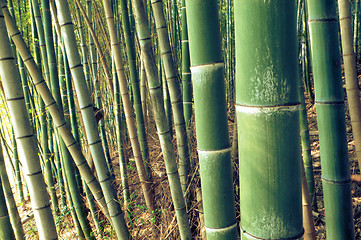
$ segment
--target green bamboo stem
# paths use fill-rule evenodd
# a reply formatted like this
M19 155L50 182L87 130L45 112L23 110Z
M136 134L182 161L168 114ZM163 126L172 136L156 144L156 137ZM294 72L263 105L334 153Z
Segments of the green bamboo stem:
M16 239L19 240L25 239L24 231L22 225L18 210L15 201L10 183L8 177L6 170L4 158L2 150L1 142L0 144L0 174L2 182L2 185L6 201L8 208L8 212L10 216L11 225L12 225L15 235Z
M152 47L152 41L147 17L143 3L141 0L132 0L132 7L134 11L135 20L137 32L142 54L142 58L146 71L151 101L158 134L163 154L173 202L177 218L181 239L191 239L191 233L186 208L185 201L183 194L177 166L176 158L170 135L170 131L168 123L163 119L166 119L164 107L163 95L161 88L161 82L158 77L156 63ZM180 115L183 115L183 110Z
M12 144L13 155L15 171L16 180L16 184L19 196L20 203L23 204L24 202L23 184L22 182L20 168L20 162L18 154L18 150L16 142L15 135L13 128L12 126L11 130Z
M301 140L302 150L302 155L305 172L308 188L309 194L314 210L317 211L317 202L316 198L314 194L315 190L314 176L313 169L313 161L311 153L309 130L307 116L307 111L305 101L304 89L304 85L307 86L307 84L303 84L310 81L309 77L308 54L308 41L307 26L306 1L298 0L298 27L299 35L301 38L299 42L300 66L300 75L303 76L303 80L301 77L299 84L299 100L301 104L299 113L300 119Z
M7 37L7 33L4 18L3 11L0 11L0 34L2 36L2 43L0 46L0 73L2 80L9 109L14 127L15 134L19 148L24 156L23 166L23 170L27 180L32 203L33 210L39 233L40 238L45 239L57 239L56 229L51 211L48 194L46 188L40 165L35 138L28 119L28 116L22 91L16 91L16 89L21 89L20 77L19 73L15 67L14 58L12 54L9 41ZM1 0L0 4L4 10L8 13L5 2Z
M355 144L355 149L358 162L360 169L361 167L361 106L359 89L357 73L356 68L356 63L355 54L353 48L353 36L351 22L351 18L350 5L349 1L342 0L338 0L339 12L340 26L342 46L342 52L343 56L344 66L346 85L346 90L348 102L351 121L351 125L353 130L353 136Z
M220 27L218 9L218 1L214 1L186 0L187 12L187 18L192 79L194 94L195 115L198 151L200 167L200 171L205 228L208 240L217 239L237 239L238 235L233 188L231 156L231 151L228 132L227 113L224 78L224 66L221 48Z
M188 129L192 115L193 105L193 98L191 78L190 64L189 47L188 35L186 13L186 9L185 0L182 0L182 8L181 6L182 16L181 20L182 24L181 44L182 52L182 79L183 97L183 101L184 117L187 129Z
M129 74L130 80L132 84L133 102L135 113L137 125L137 129L139 142L143 159L149 180L153 178L149 166L149 160L148 145L146 137L145 126L142 104L141 103L141 95L139 85L139 80L136 67L136 57L134 39L134 34L131 29L130 17L130 13L128 14L127 0L120 0L120 7L122 19L122 26L126 48L127 58L129 70ZM134 28L134 21L132 25Z
M235 15L236 63L236 104L239 150L241 225L242 239L302 239L303 232L302 216L301 165L299 115L299 104L298 87L299 83L297 66L296 1L270 1L236 0L234 9Z
M358 45L358 40L359 26L360 21L359 17L360 13L359 14L360 8L360 0L355 0L354 3L354 27L353 36L353 40L354 46L353 44L354 52L357 56L358 50L359 52Z
M47 115L44 103L41 97L38 101L38 105L39 113L38 117L40 124L40 131L38 136L41 146L44 162L43 161L47 185L48 185L54 212L57 215L59 215L59 210L56 193L56 190L54 186L54 180L52 174L50 154L48 142L48 132ZM45 74L49 83L50 80L48 70L47 56L45 48L45 42L42 22L40 16L40 11L39 6L36 0L31 2L30 9L32 12L32 22L34 53L38 67L42 70L42 63L44 64ZM39 45L37 41L37 40L39 40ZM41 50L41 56L40 53L40 48Z
M89 223L84 215L85 208L83 210L82 204L83 200L81 198L82 188L78 187L84 182L84 188L89 205L90 210L95 224L98 231L100 230L99 220L98 216L96 212L96 208L93 195L84 181L79 183L78 180L73 178L72 174L74 174L74 166L69 161L71 156L68 156L69 152L65 149L64 162L66 167L65 170L70 171L67 175L69 188L73 189L71 191L72 201L74 202L77 209L77 215L80 219L80 224L83 231L86 235L89 235L90 228ZM61 95L64 106L64 112L69 113L65 115L65 120L67 123L71 122L74 136L76 141L80 143L80 139L77 124L74 103L70 72L69 66L67 60L68 59L61 54L59 56L59 60L64 62L63 68L58 69L61 71L65 71L65 76L60 79L60 87L62 90ZM72 186L77 182L78 188ZM89 238L94 238L91 234ZM71 117L73 120L71 121Z
M2 184L1 185L2 180L0 176L0 239L4 239L15 240L15 237L14 232L11 226L10 219L7 208L5 200ZM0 19L2 16L0 12L0 14Z
M82 53L82 63L84 71L85 80L87 84L89 91L92 92L92 85L91 78L89 73L88 54L87 46L86 41L84 35L83 25L82 21L82 17L80 13L79 7L76 8L77 18L77 24L79 34L81 51Z
M100 205L103 212L106 216L109 216L104 197L99 184L86 161L82 153L80 145L75 140L71 132L70 128L66 123L59 110L56 103L41 74L29 51L16 26L9 14L7 8L3 7L5 18L9 33L12 37L17 48L22 57L29 72L38 91L41 95L52 117L53 121L70 152L83 178L92 192L94 196Z
M130 207L130 195L128 182L127 167L126 162L123 145L124 145L122 129L123 128L122 119L122 110L120 93L118 80L117 79L116 69L114 61L113 62L113 68L114 90L114 103L116 123L116 130L118 155L120 170L121 178L124 203L124 207L128 210Z
M70 207L70 212L76 229L78 236L80 240L84 240L86 239L84 235L84 233L80 225L79 219L76 213L76 212L71 195L71 191L69 187L67 178L68 177L64 176L64 181L66 188L66 193L68 201L68 203Z
M99 78L97 73L98 69L97 58L97 50L95 42L92 36L92 29L88 28L89 30L89 35L90 35L88 39L90 48L91 72L92 72L93 82L95 95L95 99L96 107L99 109L103 109L101 97L100 87L100 83ZM99 123L100 130L102 143L105 154L109 169L110 171L111 165L111 159L108 144L105 128L104 123L105 122L104 118L102 118ZM86 5L86 11L87 11L86 15L90 18L92 16L91 9L91 1L87 0ZM79 8L82 9L82 7Z
M303 163L301 167L302 169L302 199L303 219L304 234L303 239L306 240L316 240L316 234L313 216L312 209L312 202L309 193L307 179L305 173L304 165Z
M72 203L76 213L77 218L82 230L82 233L85 235L86 239L95 239L93 234L91 232L91 228L87 217L85 208L81 194L82 194L83 188L81 187L82 183L80 178L80 182L76 177L76 173L74 164L71 156L63 140L59 138L62 155L65 176L67 181L67 186L70 190L69 194L71 197ZM60 111L64 110L63 109L62 102L66 107L68 104L68 98L66 84L63 78L60 85L62 90L62 96L61 100L58 104ZM70 121L69 115L65 115L65 120L68 125ZM70 81L69 73L65 75L66 81ZM64 62L64 69L68 68L66 60ZM67 59L64 57L59 60Z
M307 111L305 102L303 82L300 80L299 87L299 99L301 103L299 112L300 118L300 128L302 151L302 155L305 171L309 193L310 198L315 210L317 210L317 201L315 195L315 186L313 168L313 161L311 153L310 139L309 132L307 116ZM307 74L307 70L305 64L302 64L302 70L305 77ZM303 45L302 49L302 53L305 53L305 49Z
M96 170L99 181L104 194L112 224L118 238L129 238L129 234L126 223L124 219L124 215L119 204L115 189L112 185L112 179L107 165L98 130L93 107L89 92L87 88L75 37L73 25L67 0L56 0L56 4L58 11L59 22L61 27L62 36L66 51L70 68L71 70L82 116L83 117L85 126L87 139Z
M140 93L141 91L141 101L143 113L144 125L147 126L147 109L148 111L147 104L147 86L146 82L147 82L146 72L144 67L144 63L141 59L140 66L140 74L141 88ZM142 60L142 57L141 58Z
M173 126L172 115L171 102L169 94L169 90L165 75L163 71L164 71L163 63L162 65L160 58L159 60L159 77L162 81L162 87L164 102L164 107L166 116L166 120L168 123L170 131L171 137L173 137ZM182 184L181 182L183 192L184 192L186 188L186 184Z
M103 0L103 4L107 21L112 47L112 51L115 63L116 71L118 78L119 85L122 99L123 107L125 114L126 119L126 123L135 161L138 174L142 187L144 198L149 211L151 212L156 209L153 200L153 194L150 187L150 183L144 165L137 133L134 111L129 98L128 88L123 66L119 41L117 36L116 31L113 13L111 7L109 0Z
M177 143L177 148L179 155L179 175L181 182L183 194L187 187L190 164L187 134L183 109L183 101L179 82L177 66L175 61L176 57L173 57L170 45L168 31L164 15L163 6L163 2L159 0L151 0L152 5L159 43L159 48L161 56L169 92L170 99L172 106Z
M316 100L316 107L320 146L322 171L322 179L325 209L327 239L354 239L354 229L352 211L352 204L350 186L350 173L345 124L344 101L341 73L341 65L339 48L338 25L338 21L335 2L324 0L308 0L308 8L309 24L311 43L311 51Z

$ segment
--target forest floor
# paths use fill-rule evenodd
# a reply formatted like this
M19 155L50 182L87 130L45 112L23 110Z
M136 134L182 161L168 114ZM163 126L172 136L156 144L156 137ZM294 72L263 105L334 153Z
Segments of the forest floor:
M155 196L155 201L157 208L157 219L147 212L135 166L130 145L128 143L125 151L128 164L129 184L131 195L132 208L125 216L127 222L134 240L135 239L179 239L179 235L173 206L162 154L156 131L154 122L150 116L147 127L149 151L153 173L153 189ZM315 214L315 222L317 234L317 239L326 239L324 209L322 185L321 180L321 169L319 143L315 106L311 105L309 100L306 99L310 132L313 163L315 178L315 192L317 201L318 213ZM192 201L189 205L189 213L194 239L202 239L201 234L202 223L198 220L200 215L202 215L201 201L197 196L194 189L200 185L197 172L198 168L197 162L192 168ZM55 220L59 230L59 239L78 239L69 208L62 211L60 215ZM361 182L352 181L352 196L354 215L355 233L356 239L361 239ZM347 137L351 174L359 174L357 159L356 160L355 151L347 105L345 103ZM116 148L110 149L115 171L115 185L118 190L118 197L122 203L122 190L119 169L118 153ZM95 233L98 239L115 239L115 233L110 228L103 215L100 216L104 224L104 228L101 233ZM27 239L38 239L34 218L30 218L24 225ZM191 156L193 160L197 158L195 129L192 129L190 135ZM28 199L27 202L19 207L20 215L23 220L27 218L27 215L31 215L31 206ZM229 124L230 136L233 137L233 127L234 111L229 110ZM239 221L239 200L237 191L235 191L236 195L236 201L237 217ZM235 174L234 184L236 189L238 189L238 178ZM89 212L89 219L94 230L94 224Z

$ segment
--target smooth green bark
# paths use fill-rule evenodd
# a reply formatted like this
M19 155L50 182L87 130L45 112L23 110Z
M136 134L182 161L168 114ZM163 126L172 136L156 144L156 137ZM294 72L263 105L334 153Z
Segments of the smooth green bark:
M315 89L317 117L319 136L322 171L322 181L324 197L326 222L326 229L327 239L331 240L348 239L354 239L354 229L352 211L350 172L349 164L345 124L344 99L342 86L340 53L339 49L338 20L335 1L323 0L308 0L309 29L310 29L312 63Z
M220 28L220 23L218 17L218 1L214 0L205 1L197 0L186 0L189 43L191 65L192 81L194 94L195 116L199 159L205 227L208 240L217 239L237 239L238 235L237 227L238 228L235 211L235 202L233 190L232 170L231 161L231 151L228 130L226 101L224 79L224 65L221 47Z
M297 57L296 20L296 1L285 1L235 0L236 72L236 106L239 147L240 191L241 225L242 239L301 239L303 234L301 193L301 165L300 142L298 85L299 86Z

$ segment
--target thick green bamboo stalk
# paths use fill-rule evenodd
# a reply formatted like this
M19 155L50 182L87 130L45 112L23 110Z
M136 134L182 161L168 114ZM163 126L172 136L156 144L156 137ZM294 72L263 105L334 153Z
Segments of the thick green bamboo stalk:
M185 200L183 194L177 166L175 152L171 140L169 125L164 119L166 120L163 97L161 86L161 82L158 76L156 63L153 51L147 15L142 0L132 0L132 5L134 12L137 33L142 53L142 58L146 71L148 82L148 88L150 93L152 106L158 134L163 154L173 202L177 218L181 239L190 239L192 237L186 210ZM184 115L182 111L180 115Z
M190 166L188 143L186 127L183 109L183 101L179 81L178 71L175 59L176 59L176 52L173 56L172 54L167 27L164 15L163 5L163 1L159 0L151 0L152 8L156 26L159 44L159 49L161 56L162 62L169 91L170 101L171 101L174 121L177 143L177 148L179 159L179 175L181 182L183 194L185 192L187 187L189 170ZM178 42L175 38L173 42ZM177 12L174 13L177 17ZM178 19L174 19L175 22ZM176 44L174 46L176 50Z
M24 158L23 165L23 169L29 188L33 210L39 233L40 239L57 239L56 229L50 206L49 199L41 169L37 149L36 140L29 122L28 116L22 91L17 91L17 89L21 89L20 77L19 73L15 67L14 58L12 54L9 41L7 37L7 33L2 9L0 12L0 35L2 39L0 47L0 74L4 88L6 97L14 128L15 134L21 154ZM6 11L7 9L4 1L0 1L0 4Z
M119 204L115 189L112 184L112 178L107 165L98 130L97 124L91 99L86 83L85 78L75 37L74 29L67 0L56 0L59 21L61 28L61 32L73 78L79 104L84 121L88 143L95 166L97 174L108 208L111 221L117 236L120 239L125 238L125 239L129 238L129 234L126 223L124 219L124 215Z
M14 22L8 12L7 8L3 5L3 9L6 23L8 28L9 34L12 38L20 54L23 59L28 70L38 91L41 95L51 115L55 125L58 129L60 134L69 150L83 178L92 192L94 196L100 205L103 212L108 218L109 214L105 201L104 196L101 190L99 183L92 172L83 155L80 146L71 133L70 127L66 123L59 110L56 103L39 70L31 55Z
M25 239L24 231L22 225L18 210L15 201L10 183L8 177L6 170L3 152L2 149L2 145L0 142L0 174L2 182L2 186L3 188L6 201L8 207L8 211L10 216L10 220L17 240L20 240Z
M224 79L224 66L221 48L220 25L218 12L218 1L214 0L205 1L197 0L186 0L188 29L192 79L194 94L195 116L201 181L205 227L208 240L217 239L237 239L238 235L235 208L235 201L233 191L231 152L228 130L226 101Z
M117 36L116 31L113 13L111 7L109 0L103 0L103 4L107 21L112 47L112 51L115 63L116 71L118 78L121 95L122 99L123 107L125 113L126 119L126 123L131 144L136 164L138 174L142 187L144 198L149 211L151 212L156 209L153 200L153 194L150 187L150 184L144 165L140 147L138 139L134 111L130 101L128 90L127 83L125 76L120 47L119 41Z
M342 50L344 66L346 85L346 90L351 121L351 125L353 130L353 136L355 144L355 148L360 170L361 168L361 106L359 89L357 73L356 68L356 61L354 52L353 47L353 40L351 20L350 4L349 1L342 0L338 0L339 12L340 26L342 46Z
M13 229L12 229L9 216L5 200L2 184L1 185L2 180L0 176L0 239L4 239L15 240L15 237ZM2 16L0 12L0 14L0 19Z
M182 16L181 20L182 24L181 40L182 54L182 79L183 97L183 101L184 117L187 129L189 126L192 115L193 105L193 98L191 78L190 63L189 49L188 32L187 28L186 9L185 0L182 0L182 8L181 6Z
M297 63L296 1L273 1L235 0L236 72L236 104L239 150L241 225L242 239L302 239L303 232L302 215L301 167L299 113L299 106L298 87L299 83Z
M341 73L341 66L339 46L338 27L338 21L335 1L323 0L308 0L308 8L309 24L311 43L311 51L316 100L316 106L319 135L321 157L323 190L325 207L327 239L331 240L335 239L354 239L354 229L352 211L352 204L350 186L351 185L345 124L344 101Z

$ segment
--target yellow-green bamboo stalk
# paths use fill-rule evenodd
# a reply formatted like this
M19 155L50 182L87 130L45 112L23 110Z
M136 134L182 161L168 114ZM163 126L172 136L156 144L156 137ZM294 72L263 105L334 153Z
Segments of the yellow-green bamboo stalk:
M101 207L104 214L109 218L109 215L105 200L99 184L92 171L86 161L82 153L80 145L75 141L70 128L66 123L59 110L56 103L39 70L35 62L17 28L9 13L7 8L3 4L3 9L5 20L9 33L13 40L27 68L38 91L42 97L51 115L55 125L58 129L60 134L69 150L83 178Z
M360 170L361 168L361 110L360 93L359 89L357 73L356 68L356 62L354 50L353 45L353 34L351 21L350 2L347 0L338 0L339 12L340 26L343 58L345 75L347 99L348 101L352 129L355 146L355 150Z
M17 89L21 89L20 76L15 66L14 58L12 54L4 20L3 10L0 10L0 36L2 36L2 40L0 46L0 73L10 113L14 127L15 134L21 154L20 155L24 156L23 169L28 185L31 198L32 206L38 228L40 239L57 239L57 234L53 216L51 211L49 199L41 169L37 149L36 140L29 122L28 116L22 91L17 91ZM0 1L0 5L5 11L7 10L5 1Z

